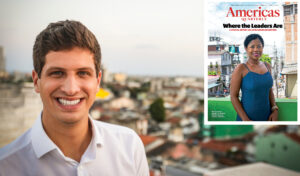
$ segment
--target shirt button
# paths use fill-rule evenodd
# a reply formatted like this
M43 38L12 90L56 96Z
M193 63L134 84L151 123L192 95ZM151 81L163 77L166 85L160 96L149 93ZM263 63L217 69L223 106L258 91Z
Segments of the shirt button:
M79 165L78 168L78 170L82 170L82 165Z
M78 176L84 176L83 169L81 165L80 164L77 168L77 170Z

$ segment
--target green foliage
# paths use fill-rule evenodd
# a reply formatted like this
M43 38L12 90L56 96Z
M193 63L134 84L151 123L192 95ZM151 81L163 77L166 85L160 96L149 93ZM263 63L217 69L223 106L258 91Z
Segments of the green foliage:
M164 122L165 120L166 113L165 115L165 113L164 102L162 98L159 98L155 100L150 106L149 111L151 115L152 118L157 122Z
M130 97L136 99L138 94L140 91L140 89L138 88L131 88L129 89L130 93Z
M149 92L150 88L150 82L146 82L142 84L140 88L129 88L131 98L132 98L136 99L138 94L144 92Z
M144 82L143 84L142 82L141 88L141 92L148 92L150 89L150 82Z
M208 71L208 75L212 76L216 76L217 75L216 71Z
M217 70L219 66L218 67L218 62L216 62L215 67Z
M120 91L119 93L120 88L118 88L118 85L106 83L106 87L112 91L115 96L119 97L120 95Z
M213 66L212 62L210 62L210 63L210 67L212 70Z
M271 63L271 56L270 58L268 54L263 54L260 59L260 61L269 63L270 65Z

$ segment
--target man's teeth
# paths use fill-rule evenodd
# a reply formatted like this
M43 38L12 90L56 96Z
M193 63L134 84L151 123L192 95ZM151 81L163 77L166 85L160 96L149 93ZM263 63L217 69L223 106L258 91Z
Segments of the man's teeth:
M75 105L79 103L80 101L80 99L74 100L71 101L59 98L58 101L63 105Z

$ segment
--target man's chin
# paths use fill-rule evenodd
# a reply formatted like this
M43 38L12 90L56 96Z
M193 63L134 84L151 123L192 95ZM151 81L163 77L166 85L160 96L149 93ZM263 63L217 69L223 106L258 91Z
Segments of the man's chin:
M76 113L77 112L64 112L62 113L61 113L57 119L61 122L61 123L70 125L79 123L79 122L83 120L84 118L88 118L88 115L86 115L86 117L84 115Z

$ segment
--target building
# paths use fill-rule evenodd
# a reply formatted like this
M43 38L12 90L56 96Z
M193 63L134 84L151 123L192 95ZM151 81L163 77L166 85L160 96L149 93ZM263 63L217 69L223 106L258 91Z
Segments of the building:
M39 94L35 93L33 83L25 83L21 85L9 84L0 84L0 122L1 120L0 127L1 132L0 135L0 148L16 139L18 137L28 129L32 126L36 119L40 114L43 107Z
M227 70L226 66L229 65L231 66L231 57L228 51L224 50L220 50L222 51L208 51L209 66L208 70L211 71L216 71L217 74L223 74L224 71L226 75Z
M298 37L297 31L298 31L297 27L298 23L297 24L298 19L297 10L297 3L291 3L287 2L283 4L284 14L284 19L285 39L286 43L285 44L286 51L285 52L285 58L284 62L285 64L282 70L281 74L285 76L286 84L285 91L285 95L286 97L297 98L297 60L298 56L297 45L297 35Z
M1 45L0 48L0 78L3 77L7 76L6 75L5 62L4 52L4 49Z
M220 83L219 78L221 77L217 75L215 76L208 76L208 96L211 97L218 96L216 95L220 94L220 91L221 93L223 89L223 85Z
M236 65L240 63L240 56L239 45L233 44L229 44L223 41L222 41L220 37L211 37L213 36L209 37L208 50L208 67L209 75L216 74L216 75L220 75L220 82L224 84L225 88L229 88L232 73ZM223 93L223 90L220 91Z
M115 81L121 85L125 85L125 83L127 79L127 75L123 73L115 73L114 76L114 81Z
M290 169L296 171L300 172L300 166L299 168L300 158L300 136L295 133L279 133L275 134L271 134L264 136L259 137L256 141L256 160L265 162L282 167Z
M4 53L4 49L1 45L0 48L0 72L5 72L5 62Z
M256 175L271 176L299 176L299 173L289 170L279 167L264 163L259 162L259 163L246 164L246 165L239 166L228 168L218 170L205 173L204 176L231 176L235 175L244 176L252 176Z

